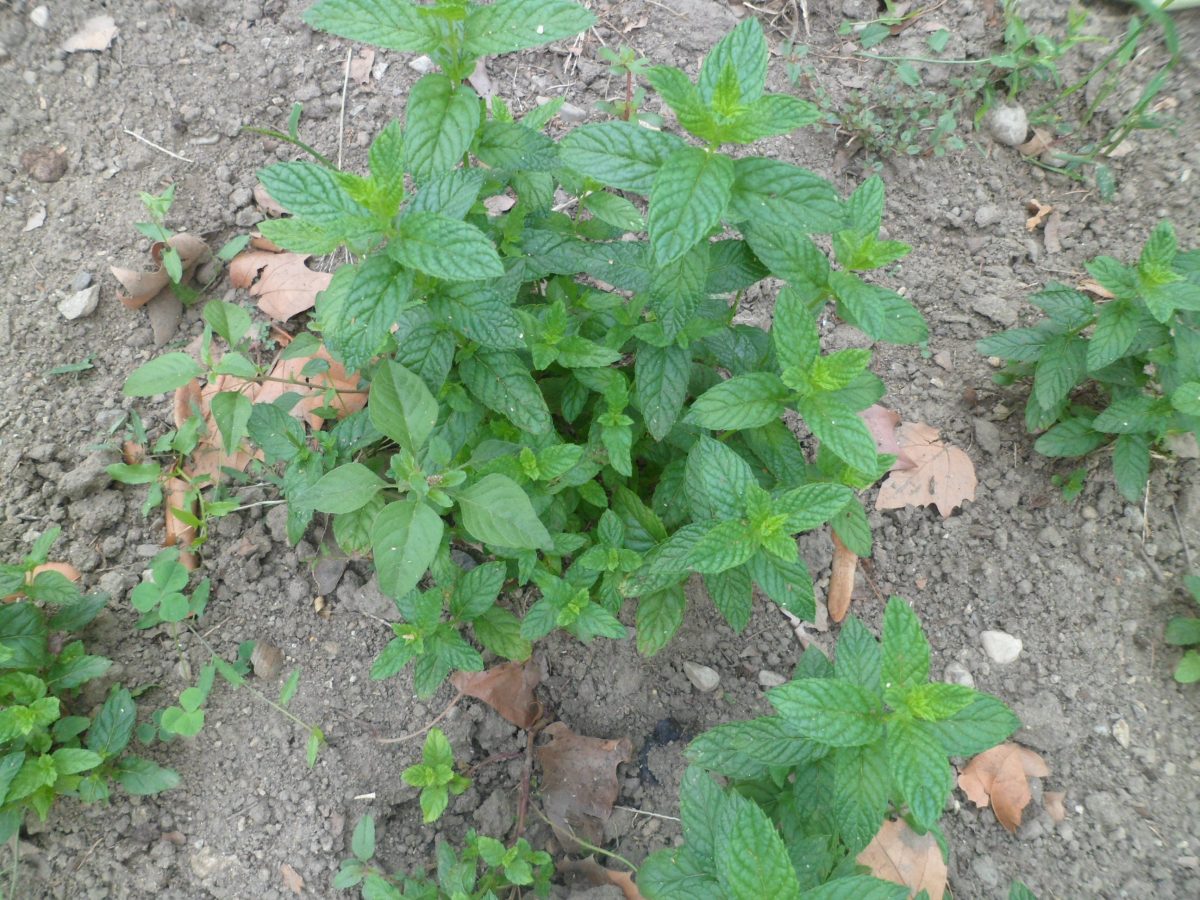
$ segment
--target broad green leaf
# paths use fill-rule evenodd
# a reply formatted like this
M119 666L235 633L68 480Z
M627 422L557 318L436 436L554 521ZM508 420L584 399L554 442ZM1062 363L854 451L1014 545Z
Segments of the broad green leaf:
M481 351L459 361L459 374L467 390L486 406L506 417L519 428L532 434L545 434L553 427L545 399L525 364L513 353L493 351Z
M428 74L419 80L410 91L406 112L404 139L408 169L420 186L455 167L470 147L480 122L480 99L469 87L457 86L445 74Z
M286 707L294 698L298 690L301 676L301 669L296 668L288 677L281 688L278 702L281 707Z
M940 738L927 727L928 723L894 717L888 722L887 745L893 779L908 803L910 812L920 829L928 829L935 825L940 817L952 787L952 774Z
M437 318L444 320L447 326L459 332L469 340L477 342L487 349L504 350L524 350L526 345L522 324L511 304L511 300L493 285L483 286L479 281L445 285L437 294L430 298L427 309ZM398 336L402 352L406 351L405 342Z
M670 432L679 416L686 398L691 374L692 351L673 345L661 348L639 342L635 358L635 386L638 401L647 429L656 441L663 441Z
M419 212L405 216L398 220L398 234L388 243L387 252L395 261L431 276L449 281L472 281L503 276L504 270L495 248L482 231L471 225L433 212Z
M708 594L713 603L734 631L740 633L748 624L752 611L752 581L748 570L744 567L737 567L720 572L704 575L704 583Z
M745 290L769 275L768 270L754 255L749 246L744 240L729 239L710 242L707 246L709 258L704 295L729 294Z
M760 23L752 16L743 21L714 45L703 61L698 80L698 88L701 96L706 103L711 104L722 72L728 66L734 72L741 101L745 103L752 102L762 95L765 85L768 60L768 48Z
M767 223L746 225L745 237L758 258L770 269L771 273L784 280L801 292L805 298L819 298L827 296L831 274L828 260L823 252L802 232Z
M1178 662L1173 674L1174 679L1178 682L1184 684L1191 684L1200 681L1200 652L1194 649L1188 651Z
M269 462L290 461L307 445L304 428L298 420L278 406L268 403L259 403L253 405L247 425L247 430L251 440L265 453Z
M936 682L914 686L904 697L904 705L914 718L926 721L939 721L949 718L972 704L978 695L974 690L960 685Z
M856 499L847 504L845 508L831 520L833 531L847 548L861 558L869 557L872 552L872 540L871 529L864 509L861 503Z
M903 344L918 343L927 339L928 331L923 318L915 306L895 292L866 282L847 272L832 272L828 282L837 299L839 311L846 319L877 340Z
M1131 502L1136 502L1141 499L1149 479L1150 465L1150 441L1145 434L1120 434L1114 444L1112 462L1115 479L1122 495Z
M151 360L134 370L126 380L122 390L126 397L146 397L173 391L204 374L204 368L184 352L171 352Z
M728 220L737 223L747 223L764 229L779 228L811 234L833 232L838 226L842 216L842 206L833 185L811 171L772 159L752 156L734 160L734 181L726 214Z
M876 174L861 183L846 202L846 225L848 229L862 233L876 233L880 230L885 201L885 187L882 179Z
M754 802L736 793L730 793L726 801L734 807L729 822L729 832L716 844L715 857L718 880L731 900L761 900L767 896L775 900L793 900L799 896L798 880L782 838L764 811Z
M484 174L481 170L458 168L444 172L428 180L405 207L405 215L420 212L434 212L453 219L463 219L474 205L484 182Z
M399 119L392 119L377 135L370 145L369 154L370 181L376 198L372 205L373 211L386 218L394 216L401 201L405 196L403 132Z
M645 195L650 193L655 177L672 153L684 146L682 141L674 135L645 128L633 122L615 121L581 126L564 137L558 148L563 164L609 186Z
M329 297L330 290L322 293L317 307L325 343L351 371L365 368L373 358L394 345L392 331L411 302L413 275L384 254L374 254L355 266L342 268L334 277L336 297Z
M212 397L210 403L211 413L220 433L225 454L232 455L240 449L242 439L248 435L247 427L252 411L253 404L247 396L239 391L222 391Z
M706 436L702 436L696 442L687 456L685 488L693 517L699 521L732 519L742 515L745 492L756 481L748 463L729 447Z
M1079 329L1091 323L1095 317L1096 311L1093 302L1084 294L1066 285L1056 282L1049 282L1043 290L1028 297L1030 303L1044 311L1051 320L1071 330Z
M791 287L786 287L779 292L776 300L771 331L772 340L780 366L783 370L792 367L807 371L820 355L820 337L814 316L799 293Z
M981 340L976 343L976 349L982 354L1020 362L1034 362L1043 354L1045 345L1056 337L1057 331L1044 327L1011 329Z
M41 612L35 604L28 602L0 603L0 654L0 667L8 669L40 669L49 664L47 653L48 631Z
M371 527L371 541L379 586L384 593L394 598L404 597L414 588L430 566L441 542L444 526L441 518L431 508L416 500L404 500L390 503L379 513Z
M89 750L77 748L60 748L51 753L55 766L60 776L75 774L86 771L100 765L103 759L99 754Z
M752 526L742 520L728 520L711 527L697 540L688 559L689 567L694 571L706 574L717 573L745 564L758 550L759 542Z
M841 830L841 836L853 854L857 854L869 844L882 825L887 810L891 784L887 747L883 741L862 746L841 748L833 753L834 777L834 814ZM844 637L839 640L839 658Z
M639 232L645 230L645 223L639 210L628 200L615 194L603 191L598 191L587 195L583 201L584 207L600 220L624 232Z
M674 342L695 321L697 308L705 298L706 282L708 274L708 245L698 244L674 262L658 266L652 277L650 288L649 305L658 318L665 339Z
M163 476L161 464L150 462L152 463L129 464L121 463L112 464L106 467L107 473L117 482L130 485L149 484L157 481ZM22 571L22 581L24 580Z
M972 703L943 720L925 723L927 732L938 737L945 755L971 757L1003 742L1020 727L1020 721L1006 705L994 697L984 694L977 694Z
M231 346L239 343L249 330L251 326L250 314L236 304L213 300L205 304L203 311L203 318L213 329L216 333L226 340Z
M720 128L713 117L713 111L704 101L697 88L680 69L670 66L653 66L645 72L645 77L675 114L681 127L710 145L718 144Z
M552 545L550 534L537 516L527 494L509 477L492 473L456 492L454 497L458 504L462 519L462 526L470 536L485 543L517 549L549 549Z
M1115 400L1092 420L1091 427L1095 431L1111 434L1132 434L1156 430L1160 421L1168 415L1165 402L1145 395L1135 395Z
M713 430L731 430L761 427L777 419L784 411L790 393L778 376L768 371L735 376L714 386L695 399L684 420Z
M930 667L930 646L922 631L919 620L909 605L902 598L893 596L889 600L884 612L882 684L885 690L907 691L928 681Z
M573 36L590 28L595 22L595 15L573 0L498 0L487 6L472 4L467 8L464 53L474 57L499 55L536 47Z
M881 688L882 654L879 643L857 618L850 617L844 626L838 640L835 661L835 674L838 678L855 683L874 694L878 694Z
M268 166L258 172L259 179L272 198L293 214L319 226L341 228L348 219L364 219L364 228L374 218L369 210L355 201L343 190L334 172L323 166L306 162L287 162Z
M415 454L422 448L435 425L438 415L437 402L421 378L401 365L389 360L376 371L369 396L368 409L372 422L379 431L396 442L401 448Z
M853 491L842 485L823 483L813 483L789 490L773 500L771 507L773 513L787 516L786 531L790 533L809 531L826 522L843 509L853 498Z
M828 746L800 736L780 716L764 716L748 720L731 722L719 725L702 733L687 746L686 755L695 764L732 778L749 779L762 777L772 768L803 767L825 756L829 751Z
M1055 425L1037 439L1034 446L1037 452L1049 457L1073 457L1086 455L1109 440L1108 436L1091 428L1091 419L1075 418L1068 418Z
M303 14L304 20L314 28L336 34L348 39L387 49L418 53L430 53L440 49L444 40L443 29L438 19L423 15L420 6L401 0L320 0Z
M1200 417L1200 381L1190 381L1180 385L1170 394L1170 403L1173 408L1186 415Z
M464 575L454 589L450 604L451 614L460 619L472 620L477 618L493 606L503 586L506 576L506 565L502 562L492 562L477 566Z
M679 791L680 816L683 833L688 849L711 866L714 862L716 847L724 836L720 832L720 823L724 809L726 795L709 775L696 766L690 766L685 769Z
M790 562L785 562L771 554L759 551L746 565L753 579L770 599L799 618L810 621L815 612L815 600L812 579L805 563L800 559Z
M686 147L673 152L656 175L650 194L648 225L651 245L658 264L663 265L680 258L707 235L708 231L718 224L728 202L733 181L733 164L729 157L692 147Z
M868 876L859 876L855 875L836 879L805 891L800 896L802 900L908 900L910 892L908 887Z
M648 856L638 870L637 889L648 900L726 900L727 896L711 871L711 861L706 865L696 857L688 844L681 848L660 850Z
M822 444L846 463L861 472L873 472L877 464L877 450L875 442L865 424L853 409L828 394L817 394L798 400L796 406L809 428Z
M749 144L768 137L785 135L801 127L819 122L821 118L821 108L810 102L787 94L768 94L757 99L737 112L730 121L721 123L718 128L717 139L723 143Z
M362 463L351 462L338 467L325 474L310 488L301 493L294 502L305 507L328 513L345 513L354 511L365 505L381 490L387 487L387 483Z
M514 614L504 608L493 606L481 616L473 620L472 627L476 638L485 648L498 655L514 661L523 661L529 658L532 648L529 642L521 636L521 624Z
M357 859L364 863L369 862L374 855L376 839L375 834L375 825L373 817L368 814L364 814L357 823L352 837L351 852Z
M642 655L649 657L654 655L666 646L682 624L686 601L682 585L675 585L639 598L636 613L637 648Z
M106 758L114 756L122 751L130 741L136 721L136 705L129 691L123 688L117 688L111 692L92 722L87 734L87 748Z
M156 794L176 787L180 779L178 773L170 769L165 768L151 761L136 757L123 757L119 763L114 777L128 793L139 796Z
M1086 342L1078 335L1061 335L1046 342L1035 368L1033 397L1043 409L1052 409L1069 395L1073 388L1085 379L1087 374Z
M768 690L768 699L795 732L818 742L837 747L850 747L866 745L880 740L884 732L884 717L879 698L856 684L837 678L823 679L805 678Z

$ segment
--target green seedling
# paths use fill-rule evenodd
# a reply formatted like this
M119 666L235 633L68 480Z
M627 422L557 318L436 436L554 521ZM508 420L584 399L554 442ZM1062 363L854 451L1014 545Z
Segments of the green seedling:
M439 728L431 728L423 747L421 763L406 768L402 774L403 782L420 789L420 802L424 824L428 824L439 819L448 806L450 795L458 796L471 785L470 779L455 773L453 755L448 739Z
M1051 483L1060 489L1063 499L1068 503L1073 501L1083 492L1088 472L1087 466L1081 466L1074 469L1067 475L1056 474L1051 477Z
M624 97L620 100L607 100L597 103L598 108L623 121L633 121L657 129L663 126L662 116L640 110L645 101L645 90L637 84L637 79L645 77L651 63L623 44L616 50L604 46L597 50L598 57L609 66L610 76L624 79Z
M1166 631L1166 642L1172 645L1187 648L1176 666L1174 673L1175 680L1181 683L1194 683L1200 680L1200 617L1175 617L1168 623ZM1184 586L1195 602L1200 605L1200 577L1188 574L1184 579Z

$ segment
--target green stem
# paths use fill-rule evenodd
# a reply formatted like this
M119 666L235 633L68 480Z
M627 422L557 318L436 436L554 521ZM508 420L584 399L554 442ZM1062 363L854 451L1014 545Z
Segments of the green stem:
M327 168L337 171L334 162L307 144L282 132L276 130L254 126L243 126L242 130L289 143L297 147L307 153Z

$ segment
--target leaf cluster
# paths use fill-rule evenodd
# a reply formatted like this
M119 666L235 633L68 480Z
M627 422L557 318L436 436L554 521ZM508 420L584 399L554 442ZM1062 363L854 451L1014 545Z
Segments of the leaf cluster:
M401 776L405 783L421 789L420 800L424 823L428 824L437 820L447 808L450 796L462 794L471 784L470 779L455 772L452 749L444 733L439 728L432 728L428 734L422 750L422 762L406 768Z
M855 858L874 837L887 817L902 816L919 832L932 832L946 849L937 823L954 784L947 756L971 756L1004 741L1020 723L998 699L958 685L929 681L930 649L914 613L904 600L893 596L886 607L881 643L851 616L840 634L835 663L811 648L803 656L792 681L767 692L776 714L718 726L696 738L686 752L692 763L681 786L680 806L685 845L651 855L639 871L638 887L649 900L683 895L699 898L746 898L907 897L907 889L858 874ZM705 770L724 776L728 784L721 788Z
M1165 637L1168 644L1188 648L1177 664L1173 674L1176 681L1183 683L1194 683L1200 680L1200 618L1179 616L1171 619L1167 625ZM1200 576L1188 575L1184 577L1184 586L1194 601L1200 605Z
M1153 230L1135 264L1126 264L1103 255L1085 264L1090 275L1111 298L1100 302L1064 284L1051 283L1029 300L1047 316L1034 326L1011 329L978 342L980 352L1009 360L996 380L1003 385L1031 377L1032 389L1025 411L1026 426L1030 432L1044 431L1034 444L1037 451L1049 457L1083 457L1103 447L1110 452L1116 485L1127 499L1135 502L1143 493L1149 477L1152 452L1174 435L1200 434L1200 251L1180 252L1173 227L1164 221Z
M150 761L126 753L136 723L137 707L129 691L116 684L94 717L72 712L73 701L83 687L109 670L112 660L87 653L83 640L60 641L57 636L82 630L100 613L109 598L101 593L82 597L76 585L59 572L34 570L45 562L60 530L55 527L41 536L21 563L0 565L0 630L0 843L18 832L27 811L33 811L44 821L57 796L71 796L90 804L108 799L114 781L131 794L153 794L176 786L179 775Z

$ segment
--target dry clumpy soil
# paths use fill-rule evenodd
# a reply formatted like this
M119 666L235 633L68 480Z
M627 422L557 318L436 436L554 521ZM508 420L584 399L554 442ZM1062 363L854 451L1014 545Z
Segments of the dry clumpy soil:
M929 508L872 514L878 544L871 570L880 591L910 597L931 636L938 674L953 663L1015 708L1026 724L1018 739L1043 754L1051 768L1014 836L957 793L944 822L952 849L951 887L958 898L999 898L1020 877L1041 897L1200 897L1200 692L1173 684L1174 653L1162 644L1164 622L1187 609L1177 586L1189 552L1200 553L1200 486L1194 459L1156 462L1146 504L1129 505L1100 472L1072 505L1049 482L1063 468L1036 456L1020 422L1021 392L995 389L973 340L1032 316L1025 299L1036 284L1081 276L1083 261L1102 252L1131 259L1156 220L1172 217L1186 246L1197 246L1200 15L1178 15L1184 58L1165 89L1177 101L1175 130L1136 134L1129 154L1115 162L1118 196L1110 203L1029 165L979 132L959 154L883 161L889 233L915 250L884 277L914 300L930 322L929 352L880 347L875 364L905 420L930 422L973 457L981 481L976 500L945 521ZM140 261L138 191L177 185L170 225L222 243L255 223L255 169L294 151L239 130L247 123L283 128L293 101L304 102L303 136L326 153L336 153L347 45L306 28L300 0L49 0L35 23L31 1L0 1L0 557L11 559L51 524L64 526L58 551L114 600L85 636L127 685L158 685L141 698L144 711L167 704L182 687L180 653L197 669L205 661L199 645L136 629L127 594L161 541L161 522L140 516L141 494L107 483L112 433L132 406L118 391L126 373L159 352L145 315L121 309L106 267ZM151 751L183 776L175 792L91 809L66 801L21 836L22 897L284 898L293 895L280 866L293 867L307 896L326 897L357 817L371 811L381 828L380 858L393 867L418 867L431 857L436 837L458 838L470 827L500 835L513 821L521 759L486 767L437 828L421 828L415 794L398 779L421 743L381 744L375 739L418 729L446 705L449 687L427 704L415 701L407 676L375 684L366 670L387 639L387 602L372 590L360 563L316 569L321 534L289 548L278 512L261 505L221 520L202 564L215 589L206 617L210 640L228 656L242 639L268 640L304 671L294 710L324 727L331 741L311 772L303 763L303 734L244 692L216 689L201 736ZM635 861L678 838L674 823L629 810L675 814L683 741L653 741L657 724L670 717L686 736L764 706L760 676L789 675L800 649L786 620L763 604L742 637L732 635L704 602L696 604L667 652L641 660L628 640L584 646L555 637L541 648L545 698L577 733L632 739L638 761L623 769L620 807L607 827L612 847ZM558 94L585 112L615 89L595 57L599 37L689 69L741 13L712 0L592 3L601 22L585 41L490 62L491 81L519 112ZM351 85L343 113L346 166L361 169L367 143L397 112L416 75L403 54L379 52L368 86ZM809 2L816 74L836 96L866 85L873 73L844 55L838 25L874 15L874 2ZM872 170L869 159L837 157L844 135L813 128L770 145L769 153L818 171L847 193ZM521 751L524 737L478 704L464 702L443 724L460 760ZM951 51L981 55L1000 39L982 0L957 0L929 14L954 34ZM111 14L121 32L109 50L66 55L57 48L91 15ZM54 307L88 276L101 284L99 309L69 322ZM989 661L979 641L983 630L1004 630L1024 641L1020 658L1005 667ZM1025 204L1033 196L1062 212L1056 242L1025 230ZM1154 48L1135 61L1111 106L1120 111L1162 59ZM1089 28L1109 38L1123 31L1127 8L1091 4ZM1067 3L1028 4L1032 27L1062 33ZM685 660L717 670L719 690L700 695L683 673ZM166 399L135 404L153 431L169 427ZM1041 791L1065 791L1067 818L1056 825L1041 805ZM826 541L804 541L821 589L829 567ZM48 377L48 368L89 358L95 366L81 375ZM849 328L825 322L832 346L863 340ZM874 627L881 607L865 589L856 610ZM198 309L185 311L176 341L199 333ZM920 51L924 38L917 30L894 41L898 53ZM779 60L772 68L775 89L789 89ZM1067 65L1070 75L1097 58L1083 54ZM185 162L136 140L131 131L184 158ZM314 613L315 596L326 596L331 616ZM792 29L779 19L776 44ZM244 499L269 499L256 487Z

